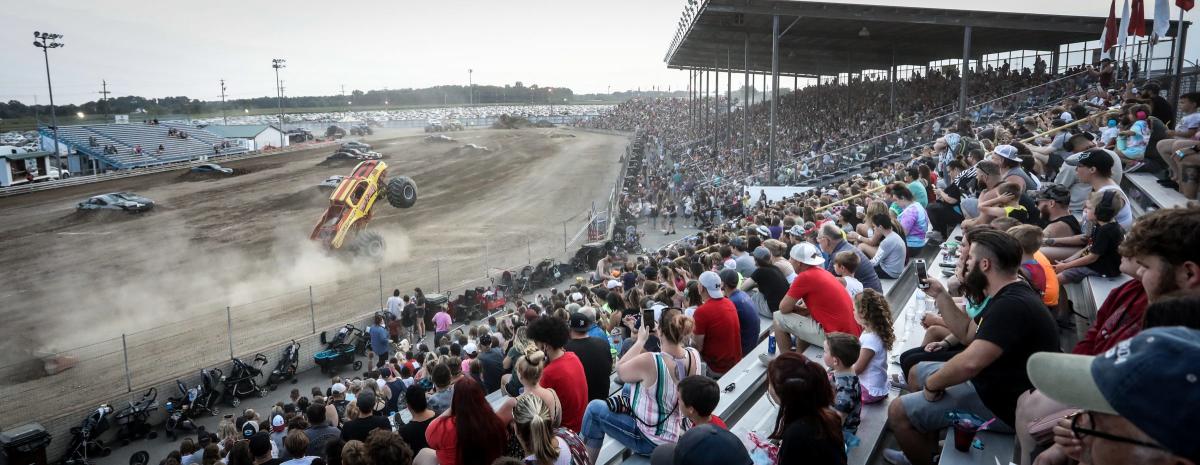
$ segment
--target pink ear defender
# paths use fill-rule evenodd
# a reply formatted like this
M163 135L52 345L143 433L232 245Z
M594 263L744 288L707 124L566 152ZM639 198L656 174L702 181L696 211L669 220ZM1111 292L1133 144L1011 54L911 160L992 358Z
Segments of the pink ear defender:
M1136 114L1137 119L1140 120L1144 120L1148 117L1147 116L1146 112L1142 111L1138 111Z

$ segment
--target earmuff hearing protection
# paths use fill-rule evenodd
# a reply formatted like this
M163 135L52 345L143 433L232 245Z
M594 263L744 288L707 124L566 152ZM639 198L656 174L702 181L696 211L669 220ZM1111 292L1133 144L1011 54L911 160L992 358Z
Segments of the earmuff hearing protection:
M1138 120L1145 120L1148 116L1145 111L1139 111L1134 115L1136 116Z
M1116 213L1115 209L1113 205L1113 200L1116 194L1115 190L1107 190L1104 193L1100 201L1096 207L1094 213L1098 221L1107 222L1112 221Z

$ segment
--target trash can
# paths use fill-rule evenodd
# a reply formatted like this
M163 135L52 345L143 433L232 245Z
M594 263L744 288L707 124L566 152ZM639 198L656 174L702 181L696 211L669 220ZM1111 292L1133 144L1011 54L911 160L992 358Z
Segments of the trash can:
M0 447L7 459L7 465L47 465L46 448L50 443L52 438L42 425L35 423L30 423L0 432Z

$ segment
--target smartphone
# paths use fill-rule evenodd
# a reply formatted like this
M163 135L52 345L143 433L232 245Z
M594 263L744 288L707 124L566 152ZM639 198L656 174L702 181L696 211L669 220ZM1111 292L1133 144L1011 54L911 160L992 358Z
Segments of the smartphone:
M647 309L643 310L641 319L643 324L645 325L648 331L653 331L655 328L656 322L654 318L654 309Z
M927 266L925 260L920 259L913 260L917 275L918 279L918 289L928 289L929 285L925 282L928 277L927 272Z

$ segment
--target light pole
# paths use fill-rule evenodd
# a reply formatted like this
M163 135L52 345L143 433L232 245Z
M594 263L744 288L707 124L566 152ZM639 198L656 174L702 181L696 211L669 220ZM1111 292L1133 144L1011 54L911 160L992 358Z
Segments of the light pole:
M58 170L63 170L61 159L58 136L58 128L50 74L50 70L48 62L48 49L63 47L65 45L56 40L62 38L62 34L57 34L35 31L33 34L35 38L34 46L42 49L44 54L45 65L47 76L47 81L50 98L52 124L54 135L54 150Z
M473 69L468 69L469 79L469 106L473 106Z
M277 82L277 97L280 127L278 129L280 132L280 149L284 148L284 116L282 108L282 90L279 78L279 70L286 67L286 59L272 59L272 67L274 68Z

